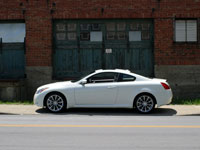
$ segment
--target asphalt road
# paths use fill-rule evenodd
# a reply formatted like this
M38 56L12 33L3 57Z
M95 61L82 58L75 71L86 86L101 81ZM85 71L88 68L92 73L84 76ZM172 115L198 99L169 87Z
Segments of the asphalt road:
M78 114L72 114L68 115L64 114L55 115L51 114L31 115L0 115L0 150L35 150L39 149L44 150L64 150L68 149L73 150L94 150L98 149L111 150L117 149L124 150L128 149L133 150L133 149L158 150L189 150L200 150L200 121L199 116L155 116L149 115L145 116L143 115L139 116L123 115L107 115L102 113L98 115L89 115L82 113Z

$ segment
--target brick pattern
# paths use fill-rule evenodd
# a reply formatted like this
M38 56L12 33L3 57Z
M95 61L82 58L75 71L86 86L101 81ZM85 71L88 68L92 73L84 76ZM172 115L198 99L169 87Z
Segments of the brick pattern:
M141 1L135 0L0 0L0 20L4 21L7 20L24 20L26 24L26 46L27 44L26 62L27 66L52 66L52 19L86 19L90 18L92 19L130 18L154 18L154 49L155 65L196 65L200 64L200 43L195 43L191 44L187 43L173 43L173 22L174 18L200 18L200 0L139 0Z

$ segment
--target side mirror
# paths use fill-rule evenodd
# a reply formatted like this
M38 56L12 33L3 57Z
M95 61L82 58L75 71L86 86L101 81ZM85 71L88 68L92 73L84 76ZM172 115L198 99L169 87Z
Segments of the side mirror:
M85 85L87 82L87 80L83 79L85 80L81 80L80 83L81 85Z

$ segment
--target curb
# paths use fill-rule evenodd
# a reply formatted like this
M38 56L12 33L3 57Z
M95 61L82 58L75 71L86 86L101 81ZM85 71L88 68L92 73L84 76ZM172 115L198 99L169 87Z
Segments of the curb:
M159 116L200 116L200 105L166 105L155 109L156 110L152 113L146 115ZM36 106L34 105L11 105L1 104L0 107L0 115L30 115L49 114L53 114L51 113L50 113L44 109ZM132 111L124 109L105 109L105 111L104 113L104 109L95 111L95 109L91 109L93 111L91 111L87 109L87 111L83 111L80 109L70 109L70 110L63 113L62 114L62 115L66 113L66 114L71 115L69 114L77 115L81 113L83 114L81 115L96 114L100 113L100 115L107 115L108 113L113 114L115 114L115 116L120 115L120 113L130 116L131 115L135 116L137 115L141 115L143 114L139 114L134 111Z

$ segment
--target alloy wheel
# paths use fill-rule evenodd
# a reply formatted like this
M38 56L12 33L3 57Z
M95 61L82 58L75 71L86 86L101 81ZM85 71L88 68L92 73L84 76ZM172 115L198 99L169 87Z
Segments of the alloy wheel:
M155 105L155 103L152 97L148 95L143 95L139 97L138 97L136 101L136 107L139 112L144 113L148 113L152 111Z
M64 100L60 95L54 94L52 95L51 95L47 98L46 105L48 109L52 112L59 112L63 110L65 104Z

